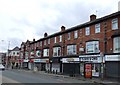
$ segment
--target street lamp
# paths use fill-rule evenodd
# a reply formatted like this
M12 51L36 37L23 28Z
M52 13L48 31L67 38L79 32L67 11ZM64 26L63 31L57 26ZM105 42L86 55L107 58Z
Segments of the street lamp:
M8 61L9 53L10 41L8 41L8 50L6 58L6 68L8 68Z

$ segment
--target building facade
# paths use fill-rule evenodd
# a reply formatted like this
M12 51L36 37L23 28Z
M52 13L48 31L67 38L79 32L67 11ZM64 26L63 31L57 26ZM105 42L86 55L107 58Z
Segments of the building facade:
M61 27L61 31L48 36L48 34L46 33L44 34L44 38L42 38L36 41L34 39L31 43L30 41L30 48L28 54L29 54L28 58L29 58L28 62L30 63L29 65L29 69L35 69L45 71L49 71L55 73L71 74L84 76L85 71L85 67L84 66L89 63L90 64L92 64L92 76L97 77L101 77L102 74L105 73L105 76L108 77L120 77L120 75L118 67L120 64L120 17L120 11L117 12L100 18L96 19L96 15L91 15L90 17L90 21L87 22L73 27L68 29L67 29L63 26ZM112 65L116 66L114 68L115 70L113 72L111 65Z

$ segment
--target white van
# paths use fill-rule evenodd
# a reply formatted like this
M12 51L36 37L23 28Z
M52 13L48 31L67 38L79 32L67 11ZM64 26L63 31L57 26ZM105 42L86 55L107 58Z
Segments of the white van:
M5 70L5 68L1 63L0 66L0 70Z

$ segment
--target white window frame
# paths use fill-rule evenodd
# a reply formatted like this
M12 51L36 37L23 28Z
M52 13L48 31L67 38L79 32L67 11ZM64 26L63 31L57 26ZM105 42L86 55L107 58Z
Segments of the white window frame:
M78 38L78 31L76 31L78 30L74 31L74 37L75 39Z
M54 37L54 43L56 43L56 39L58 38Z
M47 44L45 39L44 41L44 45L46 45Z
M85 32L86 35L90 35L90 27L86 27L85 30L86 34Z
M50 39L48 39L48 44L50 44Z
M43 51L43 55L44 57L49 56L49 49L44 49Z
M62 42L62 35L60 35L59 38L59 42Z
M40 45L42 48L42 41L40 41Z
M53 57L60 57L61 55L61 47L54 47L53 50ZM59 52L60 52L60 53L59 54Z
M99 45L99 41L88 41L90 42L86 42L86 53L99 53L100 51Z
M99 23L95 25L95 33L100 33L100 23Z
M75 55L77 52L76 48L78 47L75 45L68 45L67 48L67 55Z
M120 53L120 37L114 37L113 40L113 53Z
M70 40L71 36L70 37L71 33L68 33L68 40Z
M112 30L114 30L118 29L118 18L114 18L113 20L112 18Z

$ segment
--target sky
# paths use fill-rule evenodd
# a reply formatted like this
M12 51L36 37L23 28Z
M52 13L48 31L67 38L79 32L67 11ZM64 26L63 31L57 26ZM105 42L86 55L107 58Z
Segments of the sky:
M118 11L118 4L119 0L0 0L0 52L6 52L8 48L9 49L12 49L17 46L20 47L20 46L22 42L26 42L28 40L32 41L34 37L37 40L41 38L43 38L44 33L47 32L49 36L50 35L54 33L58 32L62 29L60 29L61 26L65 26L67 30L68 29L77 25L82 24L89 21L90 20L89 17L91 14L96 14L98 19L99 18L105 16Z

